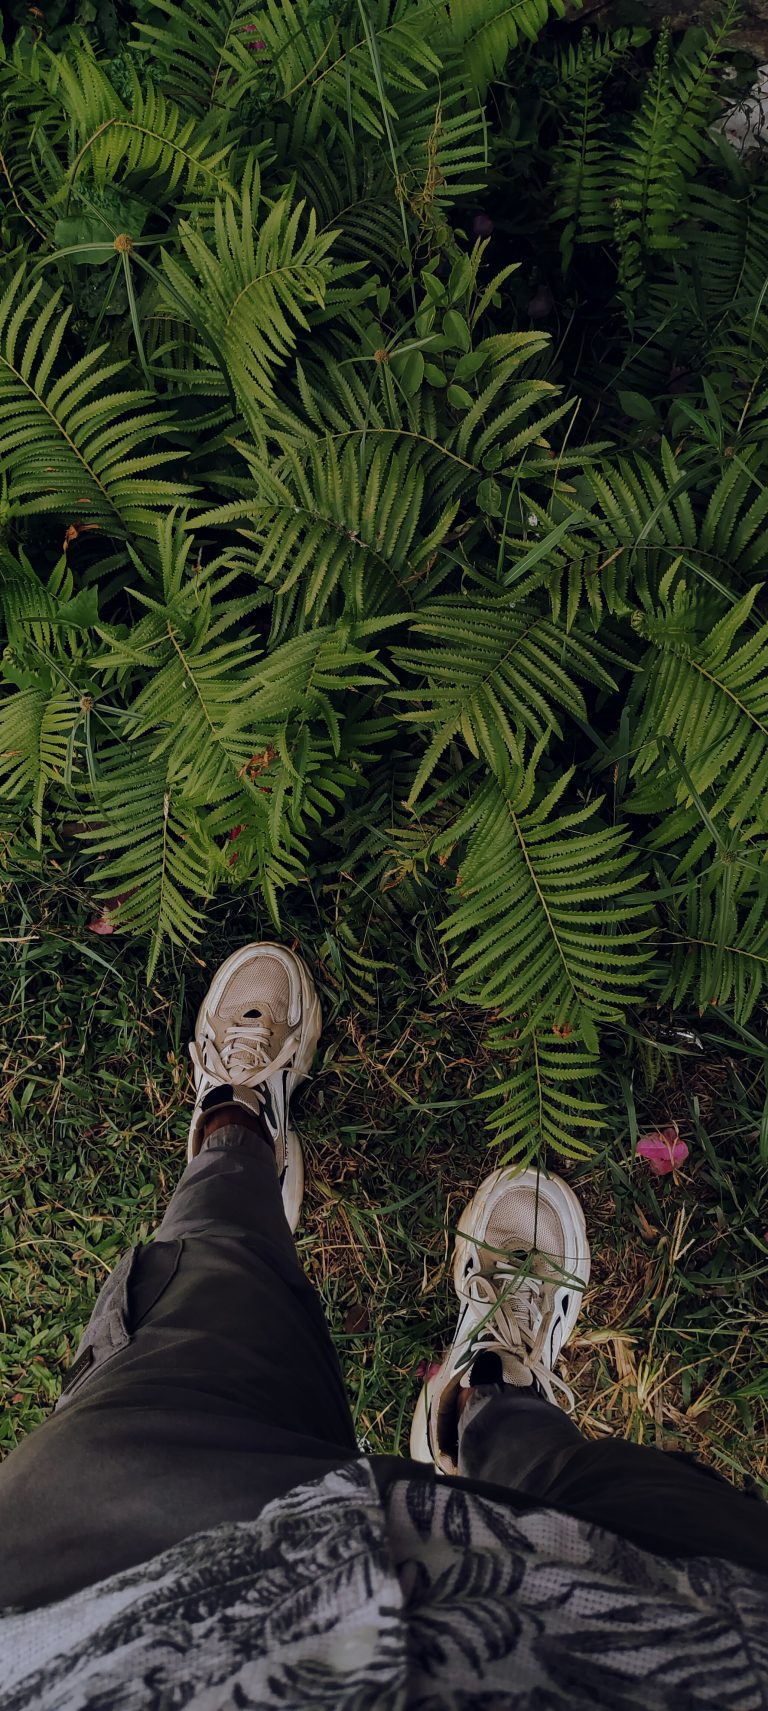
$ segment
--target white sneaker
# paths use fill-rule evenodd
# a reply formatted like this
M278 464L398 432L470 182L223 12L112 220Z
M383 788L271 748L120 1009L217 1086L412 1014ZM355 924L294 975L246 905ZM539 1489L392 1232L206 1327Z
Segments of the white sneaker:
M583 1213L576 1195L560 1177L540 1175L535 1169L505 1168L492 1174L482 1184L460 1219L454 1259L454 1280L461 1307L453 1343L443 1363L424 1384L412 1426L409 1451L414 1460L432 1462L441 1473L457 1474L458 1390L469 1386L471 1369L479 1354L490 1353L499 1356L504 1383L536 1387L550 1402L558 1401L557 1391L571 1408L573 1395L552 1368L573 1331L590 1271L590 1254Z
M189 1130L188 1159L196 1157L202 1143L205 1116L217 1106L214 1089L230 1085L234 1102L259 1113L273 1142L288 1223L295 1230L300 1215L304 1180L303 1161L299 1138L288 1117L292 1089L308 1076L322 1024L321 1008L312 978L301 958L278 944L255 943L236 951L220 966L201 1005L190 1050L197 1096Z

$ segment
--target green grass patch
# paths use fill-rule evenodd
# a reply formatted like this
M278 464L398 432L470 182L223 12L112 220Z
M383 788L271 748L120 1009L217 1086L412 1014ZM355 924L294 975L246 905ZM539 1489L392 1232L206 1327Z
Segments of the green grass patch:
M87 899L78 884L62 875L54 892L40 887L23 903L9 893L1 973L4 1007L3 1147L0 1156L0 1305L3 1320L1 1445L5 1452L46 1416L101 1283L127 1244L149 1239L183 1167L190 1098L186 1045L200 1000L217 962L239 944L270 931L254 901L219 908L198 953L167 954L147 991L140 945L88 934ZM564 1168L584 1200L593 1252L593 1282L565 1369L576 1390L584 1429L696 1452L738 1482L745 1473L768 1484L768 1333L762 1308L768 1270L768 1186L758 1147L762 1094L759 1060L735 1059L713 1039L701 1053L646 1044L647 1076L629 1111L621 1093L622 1062L607 1065L599 1087L610 1128L594 1163ZM448 1266L459 1215L482 1177L499 1162L475 1096L498 1073L486 1042L487 1017L456 1004L428 910L390 922L391 961L365 1005L352 990L309 900L289 925L317 979L326 1020L314 1077L297 1108L307 1163L307 1195L297 1242L301 1258L323 1298L341 1357L360 1439L373 1451L405 1451L422 1359L438 1358L457 1312ZM631 1152L631 1117L641 1128L677 1119L691 1149L680 1175L656 1180Z

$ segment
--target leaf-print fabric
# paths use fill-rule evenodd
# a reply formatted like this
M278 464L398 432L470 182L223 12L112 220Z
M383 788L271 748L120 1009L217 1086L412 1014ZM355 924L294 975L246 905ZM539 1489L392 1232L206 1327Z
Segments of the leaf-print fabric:
M270 1504L255 1522L228 1524L185 1540L161 1556L43 1610L0 1616L1 1711L210 1711L470 1711L663 1711L699 1711L764 1711L768 1703L768 1579L716 1559L660 1559L603 1530L551 1510L521 1512L453 1486L396 1480L383 1500L368 1464L361 1459Z

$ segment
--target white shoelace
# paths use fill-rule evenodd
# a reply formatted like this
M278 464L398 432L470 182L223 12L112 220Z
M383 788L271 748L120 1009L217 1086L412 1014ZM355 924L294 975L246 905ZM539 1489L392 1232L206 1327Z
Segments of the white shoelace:
M190 1053L193 1063L204 1075L220 1081L256 1089L290 1062L298 1044L298 1035L294 1033L288 1036L278 1054L270 1058L273 1024L262 1016L231 1024L226 1028L220 1053L213 1039L206 1040L203 1052L194 1040L190 1045Z
M552 1280L521 1274L520 1263L501 1260L492 1276L476 1273L467 1280L462 1292L466 1298L487 1305L487 1313L472 1335L463 1365L468 1371L477 1355L487 1352L509 1356L530 1374L550 1402L557 1403L556 1390L566 1399L570 1408L574 1408L574 1397L570 1388L551 1368L543 1357L544 1345L550 1330L550 1315L554 1302L554 1284Z

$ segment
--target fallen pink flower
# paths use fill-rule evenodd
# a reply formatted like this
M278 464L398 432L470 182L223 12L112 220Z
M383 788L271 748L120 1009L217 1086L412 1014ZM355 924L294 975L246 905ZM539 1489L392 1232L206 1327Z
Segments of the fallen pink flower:
M88 924L88 930L94 934L103 935L113 934L114 930L114 926L108 911L106 909L101 915L93 918Z
M430 1362L425 1358L418 1363L416 1375L419 1380L431 1380L441 1371L441 1363Z
M88 924L88 930L98 935L111 935L115 929L112 917L114 912L118 910L119 906L133 894L132 890L127 893L119 895L105 902L100 915L95 916Z
M645 1160L655 1175L663 1176L671 1173L685 1162L689 1155L689 1147L679 1136L677 1125L673 1123L658 1131L649 1132L638 1140L636 1150L637 1156Z

